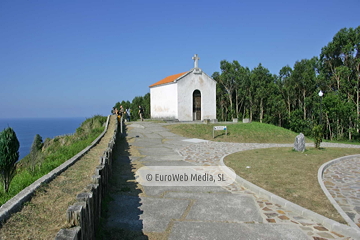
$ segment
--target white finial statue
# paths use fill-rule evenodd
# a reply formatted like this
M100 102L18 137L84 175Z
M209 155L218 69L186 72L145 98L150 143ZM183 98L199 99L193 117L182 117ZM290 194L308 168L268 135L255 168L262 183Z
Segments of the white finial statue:
M192 56L192 58L194 61L194 68L197 69L198 67L198 60L200 60L200 59L196 53L193 58Z

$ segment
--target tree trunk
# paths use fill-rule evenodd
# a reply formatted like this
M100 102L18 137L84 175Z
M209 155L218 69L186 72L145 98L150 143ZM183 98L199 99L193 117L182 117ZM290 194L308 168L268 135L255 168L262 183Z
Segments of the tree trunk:
M288 114L290 120L291 114L291 107L290 96L288 96L287 104L288 106Z
M282 125L281 117L281 113L279 113L278 116L279 117L278 126L281 127Z
M230 108L231 119L233 117L232 113L233 109L233 106L232 97L229 93Z
M263 98L261 98L260 101L260 123L262 123L263 115L264 110L263 109Z
M253 106L252 101L250 101L250 106L249 113L250 117L249 115L250 119L251 122L252 120L253 112L253 108L252 110Z
M253 105L252 96L250 91L249 98L250 108L249 109L250 121L252 121L252 117L253 111L252 112Z
M350 122L348 130L349 134L349 140L352 140L352 132L351 134L352 124L351 117L349 117L349 124Z
M304 116L304 120L306 120L306 105L305 101L306 91L303 91L303 108Z
M358 125L359 119L359 110L360 112L359 105L359 86L357 86L357 92L356 90L357 97L356 102L357 108L357 112L356 117L357 115L357 120L356 125L357 133L359 133L359 123Z
M327 123L329 131L330 142L331 141L332 141L333 136L330 123L329 118L327 113L324 115L326 115Z
M235 90L235 101L236 109L234 110L236 110L235 114L236 112L236 117L239 118L239 112L238 105L239 107L238 98L238 90Z

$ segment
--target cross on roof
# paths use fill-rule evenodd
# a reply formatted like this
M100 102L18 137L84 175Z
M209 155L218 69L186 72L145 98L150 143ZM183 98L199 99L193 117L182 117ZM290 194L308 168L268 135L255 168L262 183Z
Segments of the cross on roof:
M200 60L200 59L196 53L193 58L192 56L192 58L194 61L194 68L196 68L197 70L198 66L198 60Z

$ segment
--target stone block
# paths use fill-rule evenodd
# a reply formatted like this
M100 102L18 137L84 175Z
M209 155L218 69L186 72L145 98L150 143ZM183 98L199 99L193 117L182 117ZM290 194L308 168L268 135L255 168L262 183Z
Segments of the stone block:
M244 118L242 122L245 123L250 123L252 121L248 118Z
M210 119L204 119L203 122L205 124L209 124L210 123Z
M306 148L305 147L305 137L302 132L301 134L300 132L300 134L296 136L294 144L294 149L295 151L304 152Z
M55 240L76 240L80 239L80 235L81 230L80 227L73 227L75 228L66 229L62 229L59 231L55 237Z

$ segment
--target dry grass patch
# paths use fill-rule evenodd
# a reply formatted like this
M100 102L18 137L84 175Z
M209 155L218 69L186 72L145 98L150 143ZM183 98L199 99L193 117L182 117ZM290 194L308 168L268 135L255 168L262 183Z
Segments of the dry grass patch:
M224 161L226 165L234 169L239 176L273 193L299 205L339 222L347 224L326 197L318 183L317 176L318 170L322 164L336 158L348 155L360 154L360 149L340 148L329 148L317 150L311 147L303 153L294 151L288 148L270 148L268 149L261 149L245 151L232 154L226 157Z
M81 192L87 185L91 183L91 176L94 175L95 168L99 165L99 159L105 150L113 134L115 127L114 119L112 116L108 131L98 144L74 164L48 184L44 185L38 189L33 197L23 208L20 212L13 214L11 218L4 224L0 230L0 239L53 239L60 229L67 227L66 218L66 209L76 201L76 195Z

